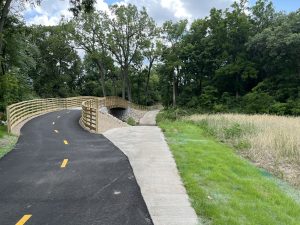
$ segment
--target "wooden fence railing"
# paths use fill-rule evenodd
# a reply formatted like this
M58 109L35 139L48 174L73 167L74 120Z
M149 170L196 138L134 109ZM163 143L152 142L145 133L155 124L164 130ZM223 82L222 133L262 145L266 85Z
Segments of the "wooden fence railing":
M75 107L81 107L82 102L95 97L87 96L79 96L81 97L61 98L57 98L37 99L21 102L14 104L7 107L7 122L8 132L11 132L14 127L21 122L27 119L40 114L59 110L64 109Z
M132 108L138 110L146 111L150 110L159 109L162 107L158 105L154 106L144 106L135 104L116 96L107 96L109 97L101 98L94 98L86 101L82 103L82 110L81 125L87 129L92 132L98 133L99 131L99 121L99 113L98 113L101 107L107 107L108 109L115 108Z
M62 109L77 107L82 107L82 113L81 122L83 126L92 131L98 132L98 126L99 122L98 113L101 107L107 107L108 109L115 108L132 108L138 110L145 110L143 111L151 110L159 108L158 106L150 106L152 107L138 105L130 102L119 97L115 96L111 96L103 98L88 96L78 96L80 97L63 98L59 98L37 99L28 101L24 101L19 103L13 104L7 107L7 118L8 132L11 132L14 127L21 122L34 116L44 113L55 111Z

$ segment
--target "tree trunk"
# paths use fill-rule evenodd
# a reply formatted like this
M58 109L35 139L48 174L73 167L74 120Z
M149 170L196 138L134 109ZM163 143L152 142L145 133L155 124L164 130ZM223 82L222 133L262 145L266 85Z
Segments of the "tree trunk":
M3 40L3 34L4 26L7 16L9 12L9 8L11 4L12 0L6 0L5 4L2 10L1 15L2 15L0 19L0 54L2 54Z
M97 65L99 70L99 74L102 88L102 91L103 97L106 97L106 93L105 82L105 73L103 65L97 60L95 60L95 61Z
M126 74L127 87L128 101L132 102L131 89L130 78L129 80L128 71Z
M137 103L140 104L141 102L141 98L139 97L141 97L140 93L141 81L141 74L138 75L137 90L137 98L138 96Z
M123 74L124 72L124 78L123 85L125 81L126 85L127 85L127 93L128 101L132 102L130 101L132 101L131 92L131 86L129 76L129 71L128 66L125 66L124 69Z
M122 81L122 97L125 101L126 97L126 81L124 73L124 71L121 71Z
M172 72L173 74L173 107L176 107L176 76L174 71Z
M148 105L148 98L149 92L148 94L149 88L149 84L151 72L151 69L153 64L153 60L150 60L148 71L146 85L145 93L145 97L146 99L145 104Z
M113 86L114 92L114 96L117 96L116 85L116 81L114 77L113 79Z
M103 97L106 97L106 93L105 82L104 74L103 73L104 71L100 72L99 73L101 82L102 90Z

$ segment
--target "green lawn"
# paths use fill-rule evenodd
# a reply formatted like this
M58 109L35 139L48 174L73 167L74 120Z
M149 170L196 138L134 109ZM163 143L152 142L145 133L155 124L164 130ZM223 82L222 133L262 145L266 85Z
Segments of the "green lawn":
M225 145L216 141L213 137L208 136L201 127L191 122L183 121L171 121L161 120L159 125L165 133L169 145L173 153L182 178L192 202L198 216L210 224L221 225L300 225L300 205L281 189L279 185L271 178L269 174L257 168L247 161L239 156L231 149Z
M1 158L11 150L15 144L17 139L15 136L9 135L7 133L7 128L4 126L0 126L0 158Z

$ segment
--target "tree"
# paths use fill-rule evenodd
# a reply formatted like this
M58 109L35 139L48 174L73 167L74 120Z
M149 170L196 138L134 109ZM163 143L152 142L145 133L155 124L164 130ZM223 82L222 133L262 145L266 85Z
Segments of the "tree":
M131 83L129 77L129 72L130 66L136 63L143 60L142 53L143 49L147 47L148 40L153 36L154 28L155 28L153 19L149 17L144 7L140 12L135 5L130 4L126 6L122 5L114 5L110 7L112 15L110 16L107 15L107 20L108 47L111 53L120 67L123 82L122 91L122 97L125 98L125 91L127 86L127 92L128 100L131 101L132 100L131 91Z
M160 29L156 29L153 33L153 35L149 41L147 48L143 51L145 52L143 53L149 64L148 63L147 73L147 77L145 91L145 103L147 106L149 99L148 100L149 91L149 83L152 69L155 62L156 61L158 60L162 53L162 51L163 45L161 41L157 39L159 36Z
M13 0L1 0L0 3L0 63L2 63L3 53L3 43L5 40L5 32L4 34L5 25L7 21ZM70 10L75 14L73 15L78 15L81 11L88 12L92 11L95 0L70 0ZM38 5L44 0L20 0L20 4L27 2L31 3L33 5L37 4Z
M32 37L32 41L39 49L40 54L36 55L36 61L39 66L29 72L29 76L32 78L33 86L38 95L42 97L67 97L76 95L77 91L77 85L76 83L81 73L81 61L75 49L69 42L68 37L64 30L64 26L59 26L50 27L36 26L31 29Z
M256 32L260 32L266 28L271 26L275 21L275 16L276 18L274 7L272 2L268 0L258 0L254 6L251 9L252 14L252 18L251 19L255 26Z
M101 81L102 91L102 95L106 96L105 80L105 76L107 72L107 64L112 64L112 60L108 53L107 34L104 29L106 22L105 20L107 19L102 12L96 12L85 14L80 15L71 22L69 28L70 39L74 41L77 46L85 51L90 57L96 65L98 67L99 75Z
M248 79L255 78L257 73L256 69L254 67L252 62L248 58L246 48L246 44L250 36L251 25L249 21L249 17L246 13L246 1L241 1L239 4L235 3L232 5L233 11L227 11L225 20L227 25L227 29L226 36L227 36L225 49L227 56L223 64L217 71L217 75L219 76L222 81L219 83L222 85L224 84L224 80L230 80L235 93L236 98L238 98L243 90L242 82ZM223 79L221 78L225 76L229 76Z
M35 57L38 52L37 48L30 40L30 35L27 34L27 29L22 22L21 22L15 17L11 16L7 19L4 32L7 40L3 44L3 49L1 63L0 90L0 112L9 104L22 100L30 98L34 95L31 84L31 80L28 76L29 71L35 68L36 64Z
M186 32L186 28L188 21L186 20L182 20L174 24L172 21L168 21L163 24L163 36L167 44L163 55L163 59L168 69L172 75L173 97L173 105L175 108L176 104L176 97L178 93L178 86L181 69L183 64L179 57L179 53L181 48L180 44Z

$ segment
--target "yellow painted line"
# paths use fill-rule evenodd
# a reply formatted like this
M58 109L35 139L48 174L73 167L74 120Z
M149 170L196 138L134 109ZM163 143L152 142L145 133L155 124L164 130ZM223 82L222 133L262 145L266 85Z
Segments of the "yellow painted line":
M67 145L69 144L67 140L64 140L64 144Z
M64 159L61 165L61 168L65 168L68 162L68 159Z
M58 130L54 130L55 133L59 133L59 131Z
M30 219L32 215L25 215L15 224L18 225L23 225Z

